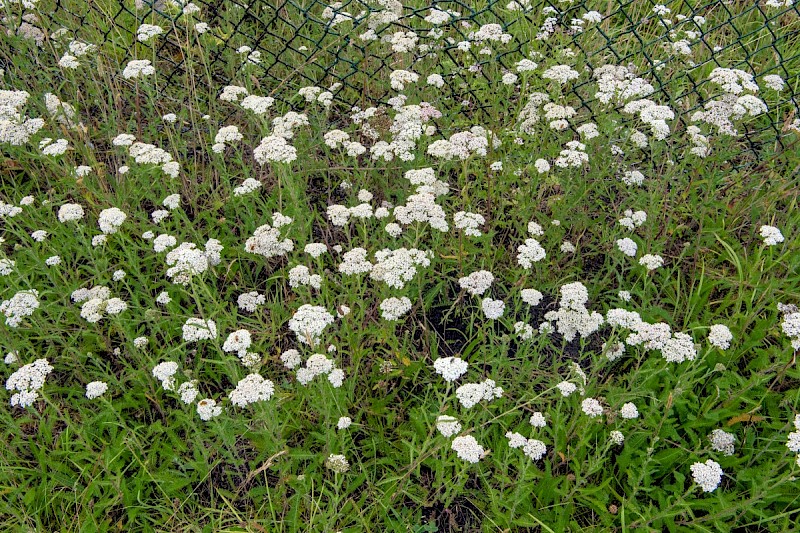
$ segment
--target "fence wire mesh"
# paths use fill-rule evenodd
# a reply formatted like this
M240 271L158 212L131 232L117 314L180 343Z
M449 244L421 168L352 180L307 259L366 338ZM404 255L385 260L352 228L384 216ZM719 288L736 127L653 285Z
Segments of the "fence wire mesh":
M423 63L431 50L438 50L436 69L445 81L437 107L447 115L478 116L489 107L495 78L483 72L512 71L522 58L573 57L590 75L566 87L568 94L581 104L570 128L598 119L601 107L589 88L593 71L606 64L627 65L651 82L656 92L648 98L671 106L678 113L675 129L686 130L689 116L718 95L708 81L708 73L715 67L739 69L759 77L775 73L785 80L785 89L769 100L767 118L742 132L747 152L741 162L756 162L766 152L785 148L784 139L797 112L800 76L800 7L789 0L719 0L705 1L677 0L660 3L650 0L444 0L433 3L423 0L348 0L332 3L316 0L196 0L192 3L173 0L56 0L33 2L35 12L25 10L26 0L4 2L6 33L29 34L44 42L55 27L72 38L96 44L120 64L136 58L149 58L158 66L158 90L165 98L189 86L205 86L210 98L225 85L249 79L269 95L290 106L299 88L311 85L330 88L335 104L345 109L386 103L396 91L372 81L396 68ZM514 37L501 48L466 47L477 27L494 23ZM391 40L400 32L414 35L415 44L407 53L371 45L374 40ZM137 28L144 23L160 25L166 32L147 45L137 42ZM207 51L203 60L184 55L194 44ZM434 13L449 13L444 22L431 23ZM596 24L585 24L588 12L597 14ZM11 46L10 55L27 51ZM191 6L197 8L197 19L191 19Z

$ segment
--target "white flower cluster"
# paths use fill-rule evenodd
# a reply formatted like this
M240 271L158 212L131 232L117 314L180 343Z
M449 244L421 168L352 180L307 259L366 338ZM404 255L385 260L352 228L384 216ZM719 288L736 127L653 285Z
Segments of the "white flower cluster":
M288 272L289 283L292 288L296 288L304 286L309 286L315 289L319 290L322 283L322 277L318 274L311 274L309 268L304 265L297 265Z
M212 151L216 153L223 153L227 144L240 141L243 139L243 135L239 131L238 127L234 125L230 125L220 128L215 136L214 143L212 146Z
M468 36L470 40L479 42L488 41L498 41L504 44L510 42L513 37L512 34L504 33L501 25L496 23L484 24L475 32L470 33Z
M250 367L256 364L260 361L260 356L252 352L248 352L249 347L251 346L252 340L250 332L244 329L240 329L229 334L222 348L225 353L236 353L245 367Z
M654 87L644 79L635 76L634 72L630 68L623 66L605 65L595 69L592 73L597 82L597 91L594 96L600 101L606 104L610 103L621 104L633 99L642 99L655 92Z
M123 71L123 77L126 79L136 79L154 74L156 69L152 65L150 60L146 59L142 60L131 60L126 66Z
M659 105L648 99L641 99L628 102L622 109L623 113L634 115L638 114L640 120L644 123L650 126L651 133L656 140L665 140L669 135L671 130L666 120L671 120L675 118L675 113L670 107L663 105ZM646 136L640 132L642 139L638 142L634 137L632 140L635 144L641 148L645 148L647 144Z
M529 422L531 426L537 428L546 427L547 424L543 413L537 411L533 413L533 414L530 418Z
M481 296L489 289L495 278L491 272L484 270L474 272L467 276L459 278L458 282L462 289L466 290L470 294L476 296Z
M197 388L197 380L191 380L183 383L179 386L177 392L180 396L181 400L184 404L188 405L194 402L196 398L199 394L199 390Z
M493 148L500 147L501 141L491 131L480 126L473 126L470 130L452 134L447 140L442 139L434 142L429 145L427 152L431 156L446 160L458 159L461 160L466 160L473 156L486 157L491 142Z
M289 329L294 332L300 342L311 346L315 346L320 342L322 334L327 326L334 323L334 316L327 311L324 307L304 304L294 313L288 324Z
M694 481L702 488L703 492L712 492L717 488L721 481L723 472L719 464L712 460L708 460L704 463L697 462L690 466Z
M376 261L370 272L370 279L385 282L390 288L403 289L405 284L413 279L417 272L417 267L428 267L431 263L432 252L423 250L402 248L395 250L385 249L375 253Z
M30 289L17 292L8 300L4 300L0 305L0 313L6 316L5 323L8 327L17 328L27 316L31 316L36 309L41 305L38 298L39 294L36 289Z
M13 271L16 262L6 258L2 258L4 259L0 259L0 275L5 276L10 275Z
M160 26L148 24L141 24L137 30L137 40L141 42L147 42L153 38L163 33L165 31Z
M629 238L625 238L616 240L617 247L622 253L626 255L631 257L635 257L638 249L638 246L636 242Z
M587 398L582 401L581 407L583 412L588 416L594 418L603 414L603 409L600 403L596 399L592 398Z
M714 429L709 436L712 450L720 452L727 456L733 455L735 450L735 435L727 432L721 429Z
M352 275L369 272L372 270L373 266L371 262L367 260L367 251L363 248L355 248L350 250L342 255L342 261L339 265L338 270L342 273L348 275Z
M411 300L407 297L404 296L399 298L395 297L391 297L384 300L380 303L381 316L386 320L391 321L398 321L411 310L412 306Z
M63 155L69 147L69 142L65 139L59 139L54 142L49 138L40 141L40 148L42 148L42 154L49 156L56 156Z
M216 239L208 239L205 251L201 250L193 243L186 242L173 249L166 255L165 262L168 267L166 275L172 282L184 286L189 284L193 276L202 274L210 267L220 263L219 253L223 248ZM170 239L159 244L165 245L173 241Z
M255 291L251 291L251 292L240 294L237 299L237 305L241 310L253 313L258 310L258 306L262 305L266 302L265 296L260 294Z
M255 95L248 95L240 102L240 106L244 109L250 110L257 115L264 115L274 103L274 98Z
M462 427L456 418L448 415L441 415L437 417L436 427L440 434L446 438L449 438L457 434L461 431Z
M623 183L630 186L635 186L642 185L645 179L645 177L640 171L636 170L626 171L622 174L620 178Z
M208 320L206 321L201 318L192 317L187 319L182 328L182 337L185 342L196 342L202 340L213 340L217 338L217 328L216 323L212 320Z
M515 432L507 432L505 435L509 442L509 447L516 449L522 448L524 454L533 460L536 461L542 458L546 453L546 446L542 441L535 439L528 439L519 433Z
M647 215L645 211L637 211L635 212L630 209L626 209L624 213L625 216L619 220L619 224L624 227L632 231L644 224L647 219Z
M727 326L720 324L715 324L710 327L708 338L710 344L720 349L724 350L729 348L732 340L733 340L733 336L730 330Z
M652 254L644 254L639 260L639 264L645 267L649 271L655 270L662 267L664 264L663 256Z
M229 393L228 396L232 404L239 407L244 407L250 404L262 401L268 401L274 393L274 383L258 374L254 373L247 376L238 382L236 388Z
M88 399L95 399L103 395L108 389L108 384L102 381L92 381L86 385L86 392L85 394Z
M796 307L785 310L781 325L782 330L785 335L791 339L791 345L794 350L800 350L800 312L798 312ZM779 304L779 310L781 310L781 306Z
M567 342L571 342L578 335L585 338L597 331L604 321L603 316L596 312L589 312L586 306L588 299L588 289L579 282L562 285L560 290L561 294L560 306L558 310L545 313L545 319L556 323L556 329L564 338Z
M160 363L153 368L152 375L161 382L161 384L164 389L169 391L174 390L175 382L174 376L178 369L178 364L173 361L166 361Z
M350 465L345 456L340 454L331 454L327 459L325 464L327 468L336 473L340 473L341 474L345 473L350 469Z
M455 437L451 444L451 449L456 452L457 456L461 459L470 463L478 463L485 453L485 450L477 441L474 437L470 435Z
M60 207L58 213L58 220L63 223L82 219L84 215L84 211L81 205L77 204L65 204Z
M629 402L624 404L620 410L620 414L623 419L634 419L638 418L639 414L637 407L631 402Z
M309 126L310 124L307 115L289 110L284 116L275 117L272 121L273 125L273 136L277 136L289 140L293 138L295 129L304 126Z
M540 261L546 257L546 253L544 249L536 239L528 238L523 245L520 245L517 249L518 253L517 260L520 265L527 270L531 268L533 263Z
M589 158L586 152L586 145L578 141L570 141L566 143L566 148L560 151L559 156L554 162L555 166L562 168L578 168L583 166L589 162Z
M448 383L456 380L464 374L467 370L468 366L467 362L457 357L440 357L435 360L433 364L435 372L443 377Z
M41 358L29 364L24 365L12 374L7 380L4 387L9 391L16 391L11 397L10 402L11 406L18 406L24 408L30 406L38 399L39 395L38 391L43 387L46 377L54 369L45 358Z
M116 233L127 217L126 213L115 207L102 210L99 215L98 222L102 232L107 235Z
M68 103L62 101L55 95L51 93L44 93L45 105L48 112L53 119L69 128L74 128L76 125L73 120L76 114L74 107ZM90 167L84 167L87 168L90 170Z
M790 433L787 437L787 441L786 445L789 450L796 453L800 454L800 414L797 414L794 419L793 424L796 431ZM798 463L800 463L800 455L798 455Z
M712 84L719 86L725 93L717 100L712 99L705 102L703 111L697 111L690 116L690 121L698 123L704 123L716 129L717 133L721 135L732 136L738 135L734 122L738 121L746 115L754 117L767 112L767 106L762 100L754 95L760 90L751 73L740 70L717 67L709 75L708 81ZM741 94L748 90L752 94Z
M308 243L304 248L304 252L308 254L314 258L317 258L328 251L326 245L322 243Z
M641 320L639 314L622 309L610 309L606 315L606 321L613 327L618 326L634 331L625 340L626 344L633 346L643 345L646 350L659 350L666 361L680 363L686 360L694 360L697 354L693 339L686 333L672 333L670 326L664 323L651 324Z
M459 211L453 215L454 224L456 228L464 230L464 235L475 237L479 237L483 234L480 229L486 222L485 218L481 214Z
M773 226L765 225L760 226L760 236L762 237L763 241L766 246L774 246L783 242L784 242L784 237L781 232L779 228Z
M224 87L219 96L220 101L233 102L237 102L240 96L247 95L249 94L247 89L244 87L232 85L229 85Z
M304 386L311 382L315 377L322 375L327 375L329 381L334 388L338 388L342 385L344 377L344 372L340 369L336 368L335 362L324 355L318 353L310 356L307 360L305 366L298 369L296 375L298 382ZM287 357L285 364L294 363L293 359L294 354L289 352L284 352Z
M221 406L217 405L216 401L212 399L203 399L198 402L197 407L197 412L201 420L208 421L220 415L222 410Z
M520 292L522 300L527 304L533 307L537 306L543 298L543 294L539 291L535 289L522 289Z
M43 118L30 118L20 112L25 106L30 95L27 91L0 90L0 144L7 143L17 147L23 145L44 126L45 122Z
M404 205L399 205L394 208L394 216L398 222L404 225L409 225L415 222L427 222L435 229L444 232L448 231L449 227L444 209L439 205L435 203L436 195L431 192L421 192L409 196Z
M419 74L405 70L393 70L389 76L391 88L398 91L403 91L408 84L415 83L419 80Z
M456 391L456 395L463 407L467 409L471 408L483 400L488 401L502 397L503 391L502 387L497 387L494 381L489 378L480 383L470 383L460 386Z
M492 320L499 319L504 313L505 307L505 303L501 300L496 300L486 297L481 302L481 307L484 314L488 319Z
M547 69L542 73L541 78L546 79L553 80L562 85L579 78L580 74L568 65L557 65Z
M104 286L95 286L90 289L83 288L75 290L71 295L71 299L76 303L83 302L80 315L90 323L95 323L101 320L105 313L112 315L119 314L127 309L127 305L122 299L110 297L110 289Z
M254 232L253 236L247 239L245 243L245 251L251 253L260 255L267 259L286 254L294 250L294 242L288 238L281 240L280 229L288 219L290 223L292 218L284 217L279 213L273 214L273 225L267 224L258 227Z
M254 150L254 157L257 162L263 165L268 162L279 163L290 163L297 159L297 153L295 148L287 142L285 138L280 136L272 135L263 138L258 146Z

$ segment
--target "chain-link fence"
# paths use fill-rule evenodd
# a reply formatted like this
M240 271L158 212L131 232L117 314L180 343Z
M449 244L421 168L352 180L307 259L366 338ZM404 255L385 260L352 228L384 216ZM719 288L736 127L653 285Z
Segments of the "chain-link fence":
M436 71L446 80L436 106L447 114L479 114L487 110L499 71L513 72L520 59L574 57L578 65L590 73L604 64L629 65L654 85L653 100L669 105L678 113L676 129L686 129L687 117L715 95L707 84L708 73L715 67L738 68L759 77L773 73L785 80L785 88L769 101L766 118L742 132L753 162L767 150L783 149L787 126L795 119L800 91L800 8L790 0L671 1L660 4L651 0L468 0L443 1L415 0L348 0L332 3L316 0L196 0L192 3L172 0L56 0L49 3L43 0L36 6L37 17L6 18L6 28L34 26L66 28L73 38L94 42L102 40L104 53L114 53L121 64L135 57L153 58L160 74L158 89L167 97L173 89L203 83L213 92L247 77L269 95L289 103L300 87L312 85L331 88L335 104L347 109L383 103L394 93L386 84L374 82L395 68L412 68L436 50ZM597 120L599 106L589 88L591 74L569 86L568 93L581 105L571 127ZM500 46L467 46L478 27L496 23L511 39ZM136 39L137 28L144 23L159 25L165 30L143 56ZM407 37L414 46L375 46L372 41L381 40L396 44ZM203 60L185 56L194 45L206 50Z

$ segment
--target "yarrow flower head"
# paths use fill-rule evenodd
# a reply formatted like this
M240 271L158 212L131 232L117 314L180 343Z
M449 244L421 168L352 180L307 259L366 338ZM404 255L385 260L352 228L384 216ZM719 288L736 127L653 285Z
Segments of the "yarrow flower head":
M117 232L119 228L128 216L124 212L114 206L113 208L105 209L100 212L98 220L99 226L101 230L104 234L113 234Z
M123 71L123 77L126 79L135 79L151 75L155 73L155 69L152 65L150 60L146 59L141 60L132 60L128 63Z
M350 469L350 465L345 456L342 455L330 454L325 463L325 466L333 472L341 474L345 473Z
M662 257L658 255L646 254L640 258L639 263L640 265L645 266L648 271L656 270L664 265L664 261Z
M203 319L193 317L188 319L187 319L182 329L183 335L183 340L186 342L196 342L200 340L213 340L217 338L217 329L216 324L213 320L204 321Z
M625 419L634 419L638 418L639 414L638 410L634 404L630 402L624 404L620 410L620 415Z
M709 436L711 444L712 450L720 452L727 456L734 455L735 435L727 432L721 429L714 429Z
M583 400L582 405L582 411L588 416L593 418L602 415L603 410L601 405L596 399L592 398L587 398Z
M95 399L103 395L108 389L107 383L100 381L94 381L87 384L86 389L86 397L89 399Z
M696 462L690 467L694 481L702 488L703 492L713 492L720 484L723 472L719 464L712 460L708 460L704 463Z
M760 229L760 234L763 239L764 244L767 246L774 246L783 242L784 242L784 237L781 232L777 227L765 225L762 225Z
M27 317L32 315L35 310L39 308L40 304L38 298L39 294L36 289L31 289L18 292L11 298L0 303L0 312L6 317L5 321L6 325L12 328L19 327L23 320Z
M221 406L217 405L216 401L212 399L203 399L198 402L197 407L197 412L201 420L208 421L215 417L220 415L222 410Z
M153 376L161 382L162 386L165 390L173 390L175 383L174 376L178 369L178 363L171 361L165 361L155 366L152 371Z
M448 415L439 415L436 424L437 429L441 435L447 438L457 434L461 431L462 427L456 418Z
M503 389L497 386L492 379L487 379L480 383L470 383L460 386L456 391L456 395L460 403L464 408L469 409L476 405L481 401L490 401L494 399L502 397L503 393Z
M250 404L262 401L268 401L272 396L275 390L273 382L264 378L258 374L253 373L239 381L235 389L229 393L228 397L230 398L232 404L239 407L244 407Z
M290 320L288 324L289 329L293 331L300 342L315 347L321 340L321 336L327 326L334 322L334 316L327 311L324 307L305 304L298 309Z
M42 358L23 366L13 373L7 380L5 386L8 391L18 391L11 396L10 402L11 406L18 406L24 408L30 406L38 399L39 395L38 391L43 387L47 375L52 372L53 368L46 359Z
M448 382L453 382L466 373L468 366L467 362L457 357L447 357L443 358L437 358L434 362L433 366L436 373L440 375Z
M504 313L505 307L505 303L501 300L496 300L489 298L484 298L481 303L481 306L485 316L490 320L499 319Z
M380 304L381 315L385 320L392 321L398 321L407 313L411 310L412 306L411 300L406 296L400 298L392 297L382 301Z
M457 456L461 459L470 463L478 463L485 453L485 450L472 435L467 435L454 438L451 444L451 449L456 452Z
M59 221L63 223L82 219L84 215L84 211L81 205L77 204L64 204L59 208L58 217Z
M469 274L471 275L459 278L459 285L470 294L476 296L481 296L489 289L494 280L494 275L488 271L482 270Z
M545 258L546 254L545 251L536 239L530 238L525 240L525 244L521 245L517 249L519 253L517 257L518 262L524 269L530 269L533 263L540 261Z
M556 386L561 394L565 397L569 396L577 390L577 386L569 381L563 381L556 385Z
M721 324L711 325L708 336L708 340L710 344L722 350L729 348L732 340L733 340L733 335L727 326Z

